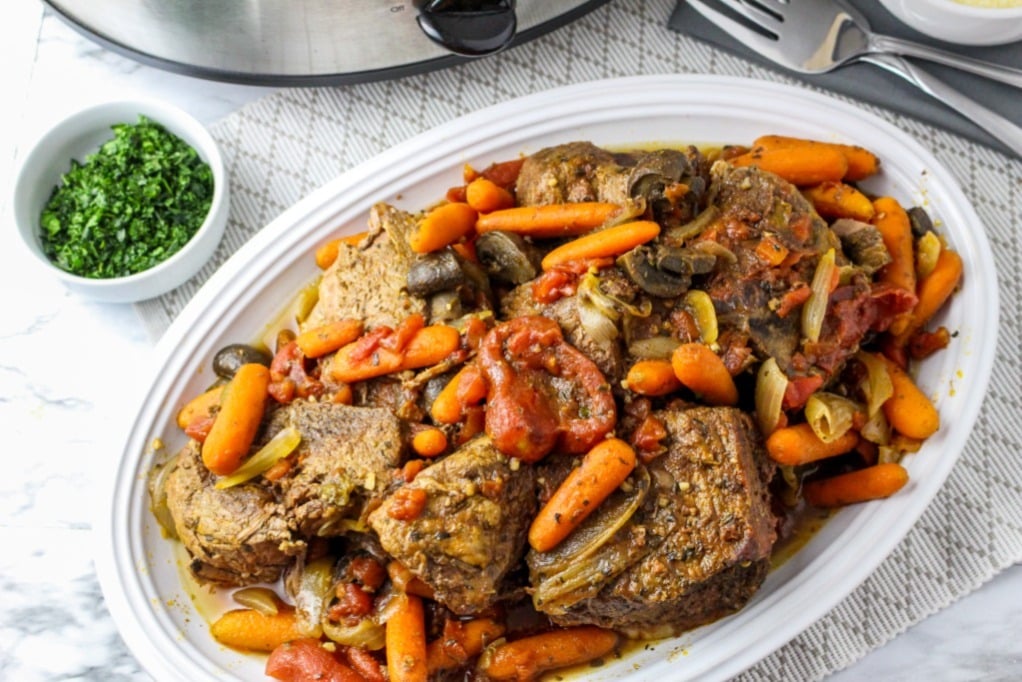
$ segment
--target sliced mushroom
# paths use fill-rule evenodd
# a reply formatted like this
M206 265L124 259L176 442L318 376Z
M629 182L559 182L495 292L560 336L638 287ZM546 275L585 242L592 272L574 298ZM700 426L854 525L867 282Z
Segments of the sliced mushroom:
M408 271L406 286L410 294L423 297L442 291L451 290L465 282L466 277L457 257L452 251L445 250L418 257Z
M639 247L620 257L618 263L638 286L651 295L665 298L681 296L690 288L692 276L711 272L717 263L716 255L699 250L658 244Z
M629 195L633 197L641 196L650 199L657 199L662 198L666 187L681 181L683 177L691 172L691 166L687 157L683 152L671 149L664 149L651 152L639 158L629 176L628 185Z
M650 152L636 159L634 168L630 171L627 187L630 197L643 198L652 211L654 218L664 226L669 227L691 220L703 206L708 186L708 178L705 159L696 148L690 146L687 150L665 149Z
M457 291L451 290L438 292L429 298L429 318L432 323L446 323L459 318L463 315L463 309L460 296Z
M630 279L644 291L654 296L665 298L677 297L685 294L691 283L691 278L687 275L660 269L657 265L657 251L655 247L643 246L634 249L618 258L617 263L628 275Z
M874 225L851 219L840 219L835 221L831 228L834 233L840 240L842 249L849 259L869 275L871 275L891 261L890 255L884 244L879 230Z
M536 266L538 259L536 249L519 235L502 231L490 231L479 236L475 244L476 252L480 262L487 273L496 279L516 285L524 283L535 278L539 272Z
M665 246L656 247L655 261L658 268L680 275L696 275L710 273L716 265L717 258L713 254L698 250Z

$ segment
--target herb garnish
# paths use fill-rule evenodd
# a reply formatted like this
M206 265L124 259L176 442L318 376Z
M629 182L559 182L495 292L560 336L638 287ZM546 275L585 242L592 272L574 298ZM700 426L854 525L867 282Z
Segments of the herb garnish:
M44 253L59 267L74 274L91 278L113 278L141 272L165 260L180 249L195 233L204 221L212 202L213 178L210 168L187 143L144 116L140 116L139 123L113 125L114 137L81 164L74 160L40 215Z

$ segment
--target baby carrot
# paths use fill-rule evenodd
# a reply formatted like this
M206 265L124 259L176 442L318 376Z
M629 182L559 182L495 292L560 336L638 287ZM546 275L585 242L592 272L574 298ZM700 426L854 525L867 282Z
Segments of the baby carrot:
M220 402L224 387L223 385L218 385L206 391L188 402L179 412L176 419L178 426L182 429L186 429L195 419L209 417L212 409L220 404Z
M433 252L459 241L470 234L474 228L477 216L476 210L467 204L459 202L451 202L434 208L422 219L409 237L409 245L414 252L422 254Z
M387 665L390 679L394 682L426 682L428 677L426 636L423 605L420 597L408 594L399 594L392 597L396 602L396 607L387 620L385 628L386 651Z
M479 404L487 397L487 386L478 368L473 364L467 364L447 383L434 400L430 408L430 414L434 421L441 424L454 424L461 420L464 410L467 406Z
M634 392L642 395L653 396L662 396L677 390L681 388L682 384L675 374L672 363L662 360L645 360L635 363L630 369L625 380L627 387Z
M841 181L848 169L847 159L840 151L824 146L818 148L801 146L772 149L754 148L749 152L730 160L731 164L737 167L756 166L762 170L773 173L797 186L815 185L827 181Z
M611 438L600 442L585 455L580 465L571 471L533 520L528 536L530 545L538 552L548 551L559 544L625 480L635 467L636 457L632 447L620 439Z
M587 234L554 249L544 257L541 264L544 271L548 271L569 262L618 256L655 238L660 232L660 226L654 221L632 221Z
M363 329L361 321L352 319L345 319L336 321L311 329L300 334L295 339L295 343L306 358L317 358L332 352L357 339L362 333Z
M671 363L676 376L682 384L694 392L711 405L735 405L738 401L738 391L730 374L722 359L704 344L692 342L680 345L673 353Z
M335 239L328 242L319 247L315 253L315 260L318 267L325 270L335 262L339 252L340 244L344 243L353 246L357 246L368 233L364 231L359 233Z
M813 205L819 215L829 219L849 218L863 222L868 222L874 217L876 210L873 204L867 196L852 186L839 182L828 181L803 189L802 193Z
M889 283L913 293L916 293L916 276L914 246L910 221L907 213L897 200L891 197L881 197L872 202L876 212L873 223L880 233L884 244L893 260L878 272L879 281ZM902 333L909 324L912 313L908 311L899 315L891 325L890 330L895 335Z
M429 643L427 647L427 666L430 676L434 676L443 671L461 667L471 659L480 654L487 645L502 636L505 626L489 618L478 618L466 621L447 621L454 627L446 627L441 637Z
M476 230L480 233L495 230L502 230L538 238L546 238L572 236L584 234L599 226L621 209L618 205L601 202L578 202L572 203L517 207L494 211L480 216L476 224Z
M618 633L593 626L578 626L553 630L499 645L485 652L479 665L487 680L525 682L537 679L543 672L596 660L613 652L620 640Z
M443 431L435 427L427 427L415 433L412 438L411 446L414 452L423 457L435 457L441 454L447 449L448 441L446 436Z
M315 253L315 261L318 267L324 270L328 268L336 261L339 251L340 239L334 239L324 244L318 248Z
M805 500L814 506L824 508L837 507L891 496L903 487L908 481L908 473L899 463L883 463L830 478L808 482L803 487Z
M963 270L963 264L960 256L954 250L942 249L931 272L919 282L917 291L918 302L911 314L911 320L902 335L907 342L907 337L924 327L949 298L961 281Z
M803 423L790 426L775 429L766 440L766 448L770 458L782 465L795 466L846 453L855 447L859 439L858 434L854 431L850 430L840 437L828 443L820 439L808 424Z
M433 589L416 576L406 567L396 561L390 561L386 567L388 575L395 588L399 591L407 594L422 597L428 599L433 599L435 595Z
M466 203L480 213L489 213L496 210L512 208L516 202L513 195L506 189L484 177L477 177L466 186Z
M460 344L460 335L455 328L443 325L433 325L418 329L401 350L392 350L381 344L375 348L368 358L354 358L361 350L360 341L356 340L340 348L332 359L328 370L332 377L338 381L346 383L353 383L409 369L417 369L439 363L457 350Z
M352 356L359 347L359 342L355 341L339 349L330 361L328 372L335 380L350 384L390 374L401 370L402 357L400 353L378 346L372 353L370 357L356 360Z
M250 363L241 366L227 385L222 395L221 406L211 429L202 446L202 458L205 465L211 472L221 476L233 473L248 453L262 419L270 380L269 369L260 364Z
M452 327L443 325L431 325L420 330L415 334L404 349L401 369L417 369L437 364L444 360L458 349L460 342L460 336L458 330Z
M778 239L767 232L760 241L755 250L756 255L769 265L776 266L781 265L789 255L789 249L782 244Z
M275 615L267 615L252 609L239 609L230 611L224 614L211 625L211 634L220 643L233 648L251 651L268 652L289 641L303 637L297 627L295 613L292 607L280 604Z
M894 391L890 398L885 401L882 408L889 423L897 432L914 439L924 440L939 429L940 421L938 412L931 401L917 386L910 376L896 363L884 357Z
M768 135L757 138L753 144L753 148L772 149L780 149L796 147L805 147L812 150L827 147L838 151L845 157L848 167L844 179L850 181L859 181L878 172L880 164L879 158L874 154L861 146L821 141L778 135Z

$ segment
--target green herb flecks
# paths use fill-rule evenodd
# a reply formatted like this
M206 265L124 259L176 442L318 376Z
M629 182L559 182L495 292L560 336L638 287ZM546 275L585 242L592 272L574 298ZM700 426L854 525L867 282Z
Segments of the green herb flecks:
M193 148L158 124L142 116L137 124L119 124L112 126L115 136L81 164L73 160L70 168L52 194L40 217L44 252L57 266L76 275L92 278L110 278L135 274L162 262L180 249L197 232L209 210L213 193L213 177L210 169Z

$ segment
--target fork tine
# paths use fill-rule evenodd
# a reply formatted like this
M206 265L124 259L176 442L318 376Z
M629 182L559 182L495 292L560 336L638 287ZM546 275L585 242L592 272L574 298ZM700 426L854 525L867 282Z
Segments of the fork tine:
M755 24L766 30L776 34L780 23L782 23L778 18L747 0L719 0L720 3L730 8L739 15L743 16Z
M687 0L688 4L695 9L708 20L751 49L768 58L783 64L787 62L784 56L779 50L777 41L763 35L747 27L708 5L702 0Z

